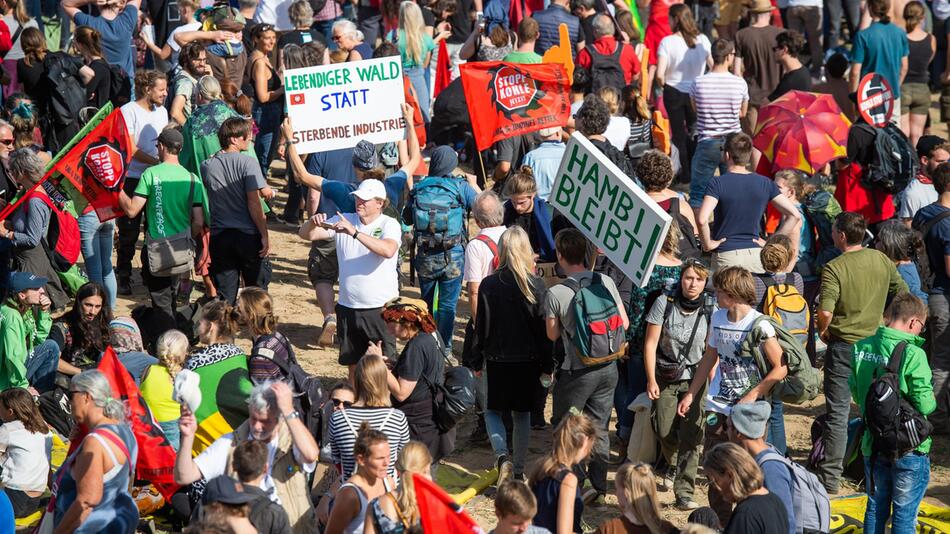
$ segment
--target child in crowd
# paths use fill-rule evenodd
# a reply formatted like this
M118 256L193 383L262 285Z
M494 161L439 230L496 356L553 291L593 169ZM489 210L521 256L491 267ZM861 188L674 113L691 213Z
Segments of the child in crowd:
M144 373L139 391L172 447L177 451L179 447L180 432L178 424L182 406L173 398L175 376L182 370L189 351L189 342L185 334L177 330L169 330L160 336L156 343L156 353L159 363L149 366Z
M622 515L600 525L595 534L664 534L676 532L675 526L661 518L659 501L656 492L656 480L650 465L626 463L616 473L615 481L616 493Z
M496 528L488 534L551 534L548 529L530 524L537 511L537 501L530 488L523 482L516 480L511 480L500 485L495 496L494 507L497 520Z
M261 488L262 482L266 473L270 471L267 445L258 440L241 441L234 449L232 463L235 476L243 486L243 492L252 495L254 499L249 502L250 508L248 519L260 534L282 534L290 532L290 524L288 515L282 506L271 500L270 495Z
M0 420L4 421L0 429L0 484L12 503L14 517L19 518L29 516L39 509L41 497L46 490L50 466L52 436L30 392L21 388L11 388L0 393Z
M538 510L534 517L534 524L558 533L573 532L581 532L581 518L584 506L578 476L571 470L590 455L597 436L597 431L592 421L581 413L567 413L555 429L553 451L537 462L529 478L529 485L538 501Z

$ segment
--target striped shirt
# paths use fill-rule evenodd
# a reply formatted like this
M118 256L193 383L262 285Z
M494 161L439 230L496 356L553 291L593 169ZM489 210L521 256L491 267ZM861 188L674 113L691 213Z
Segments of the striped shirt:
M387 436L390 448L390 458L388 472L395 480L397 476L395 470L396 460L399 453L409 440L409 429L407 420L402 411L394 408L368 407L354 407L347 409L334 411L329 422L327 439L330 443L332 460L335 464L342 465L341 481L344 481L355 472L356 466L355 457L353 453L358 431L364 421L369 423L370 427L383 433Z
M700 139L721 136L740 131L740 112L742 103L749 100L748 86L745 80L730 73L710 72L695 79L690 94L695 104L697 118L696 131Z

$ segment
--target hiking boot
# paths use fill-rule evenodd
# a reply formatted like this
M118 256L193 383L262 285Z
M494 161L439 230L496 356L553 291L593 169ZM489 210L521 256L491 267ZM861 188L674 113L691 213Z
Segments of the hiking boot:
M513 464L509 459L508 455L500 455L496 461L496 467L498 474L496 485L496 487L499 487L506 482L512 479L513 475Z
M326 347L332 346L334 342L334 338L337 328L337 322L334 315L328 315L324 321L320 336L318 337L317 346Z
M119 276L117 283L117 293L120 295L132 295L132 292L130 276Z
M691 511L696 509L700 507L698 503L691 498L683 498L677 497L675 501L675 506L678 510L685 511Z

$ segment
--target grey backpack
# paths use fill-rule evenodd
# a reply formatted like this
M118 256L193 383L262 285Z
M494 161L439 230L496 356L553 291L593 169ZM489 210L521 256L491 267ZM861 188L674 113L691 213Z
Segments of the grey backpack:
M761 467L766 461L777 461L785 464L793 478L794 485L794 510L796 517L796 534L825 533L830 532L830 502L829 497L824 487L815 474L808 471L801 465L790 460L773 450L768 450L758 459L758 463Z

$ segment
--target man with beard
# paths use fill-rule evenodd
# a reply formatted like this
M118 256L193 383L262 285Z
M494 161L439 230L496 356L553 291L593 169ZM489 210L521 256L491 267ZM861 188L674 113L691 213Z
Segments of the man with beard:
M914 216L920 209L937 201L938 196L931 179L937 166L950 160L950 143L940 137L932 135L924 135L918 141L915 149L920 159L919 173L897 197L898 215L907 227L911 227Z

